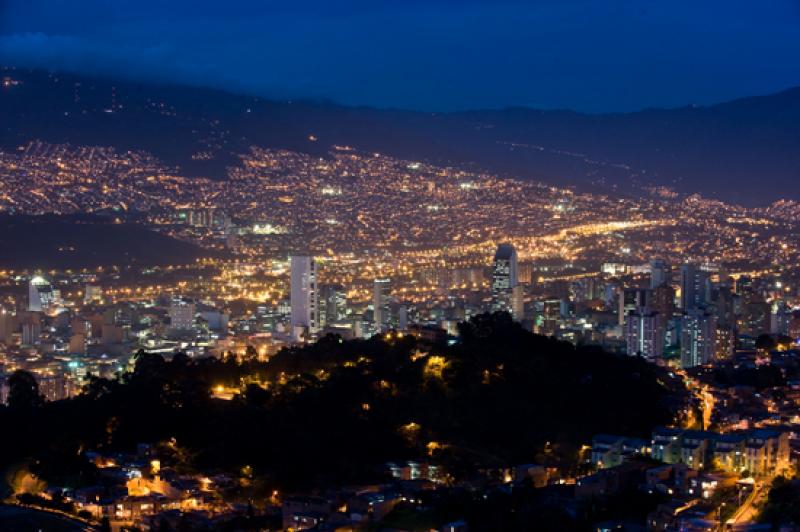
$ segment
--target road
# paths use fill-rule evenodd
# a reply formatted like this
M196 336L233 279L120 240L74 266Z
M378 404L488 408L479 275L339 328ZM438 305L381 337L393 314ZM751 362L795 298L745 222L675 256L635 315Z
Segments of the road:
M81 532L94 529L81 522L57 513L38 510L21 506L0 504L0 530L12 532Z
M769 482L757 482L752 490L733 515L727 522L728 526L735 529L738 526L746 524L754 521L758 514L758 510L757 506L761 501L767 495Z

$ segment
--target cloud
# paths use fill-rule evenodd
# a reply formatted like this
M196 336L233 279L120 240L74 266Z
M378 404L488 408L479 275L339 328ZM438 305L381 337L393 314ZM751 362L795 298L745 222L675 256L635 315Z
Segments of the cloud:
M189 0L152 1L114 0L0 0L0 61L5 64L216 87L274 97L325 97L345 103L435 109L534 105L592 110L628 110L645 106L708 103L742 95L769 92L800 82L800 74L793 68L800 53L799 27L795 0L776 1L768 8L740 0L699 3L686 1L624 0L612 4L587 0L494 1L466 0L407 0L403 2L377 2L370 0L285 2L245 0L228 2Z

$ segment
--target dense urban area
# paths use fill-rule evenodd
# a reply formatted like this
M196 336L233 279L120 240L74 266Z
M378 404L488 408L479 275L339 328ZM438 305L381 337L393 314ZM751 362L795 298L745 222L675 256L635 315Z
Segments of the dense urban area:
M188 176L145 152L32 141L0 153L0 214L6 231L28 232L42 217L67 227L62 244L24 262L9 248L0 257L0 418L0 463L6 471L6 503L0 512L46 511L78 530L498 530L533 529L598 530L745 530L800 522L800 485L794 480L800 458L800 204L783 200L764 208L748 208L660 188L643 191L585 192L334 146L325 157L254 146L218 180ZM90 251L105 243L71 238L95 226L145 229L194 252L142 263L135 255L93 259ZM29 250L45 244L31 232Z

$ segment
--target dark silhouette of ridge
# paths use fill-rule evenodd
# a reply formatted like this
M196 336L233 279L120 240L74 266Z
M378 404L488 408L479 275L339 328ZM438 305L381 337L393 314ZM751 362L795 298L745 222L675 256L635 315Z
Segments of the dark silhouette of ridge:
M289 149L324 156L334 144L446 165L457 165L513 177L533 179L558 185L636 193L649 186L668 186L682 193L693 193L749 205L763 205L780 198L800 199L800 88L703 107L693 106L670 109L648 109L631 113L589 114L563 110L547 111L523 108L446 113L433 113L340 106L329 102L281 102L198 87L166 86L91 78L69 74L3 69L1 73L21 83L0 88L0 148L11 149L32 139L148 150L186 174L224 179L227 166L239 163L236 156L252 145ZM214 155L208 160L193 160L192 154L207 150Z

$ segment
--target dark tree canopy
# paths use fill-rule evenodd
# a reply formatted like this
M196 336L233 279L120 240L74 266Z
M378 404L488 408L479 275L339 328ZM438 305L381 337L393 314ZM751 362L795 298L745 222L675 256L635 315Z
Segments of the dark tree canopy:
M406 334L349 341L331 335L309 346L285 349L265 363L252 359L192 359L180 354L167 361L157 354L137 353L134 371L115 380L93 379L82 395L70 400L34 406L12 441L3 440L0 459L7 462L29 457L46 459L82 449L133 450L138 443L170 441L173 465L191 470L239 472L246 465L254 476L282 489L303 489L382 479L386 462L411 459L437 462L456 478L472 473L478 467L573 459L578 447L600 431L646 437L655 425L671 422L683 399L681 382L645 360L572 345L529 333L505 314L481 315L462 325L460 339L452 345L433 345ZM243 392L230 401L212 398L211 391L219 385L239 388ZM75 465L72 483L81 483L92 476ZM4 425L14 412L0 408L0 423ZM61 468L51 468L62 483L70 476ZM29 385L25 404L34 404ZM545 442L551 442L543 456Z
M33 409L42 406L44 400L42 396L39 392L38 384L33 374L23 370L17 370L8 378L8 385L9 389L7 402L10 408L19 410L26 409Z

